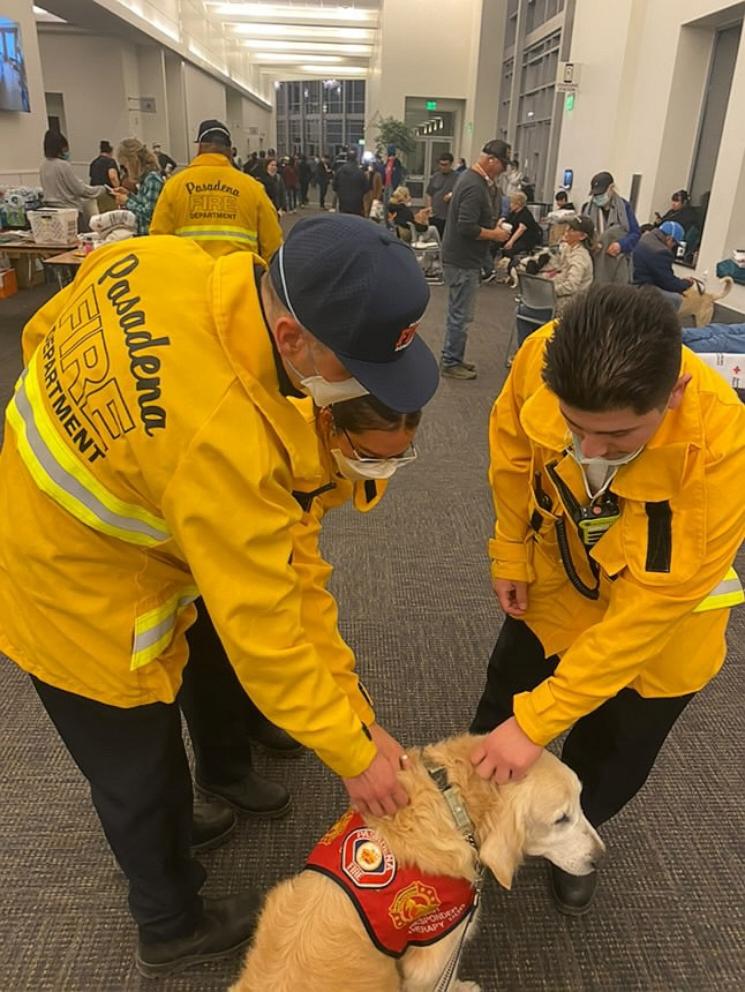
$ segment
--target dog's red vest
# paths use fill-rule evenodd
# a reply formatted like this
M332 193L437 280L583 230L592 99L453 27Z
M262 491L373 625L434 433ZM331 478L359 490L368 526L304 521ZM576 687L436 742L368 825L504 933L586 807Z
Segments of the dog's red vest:
M347 811L314 848L307 861L306 868L322 873L340 885L349 895L372 941L380 951L394 957L400 957L410 945L424 946L437 942L464 920L474 903L475 890L467 880L443 876L430 876L413 867L400 867L382 837L364 823L360 815L353 811Z

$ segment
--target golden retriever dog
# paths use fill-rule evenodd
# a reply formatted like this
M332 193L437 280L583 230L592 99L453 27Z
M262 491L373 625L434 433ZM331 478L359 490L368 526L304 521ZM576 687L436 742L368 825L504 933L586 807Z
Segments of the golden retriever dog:
M546 750L522 780L502 786L479 778L469 757L479 738L465 734L422 749L410 749L407 768L399 775L410 796L410 804L390 818L364 817L365 823L394 855L399 867L414 866L427 876L447 876L473 883L476 877L475 852L455 822L447 802L423 764L445 768L449 784L456 786L473 826L479 858L507 890L524 856L542 856L566 871L581 875L590 873L602 857L604 845L580 809L580 782L574 772ZM398 959L381 952L372 942L348 893L336 882L315 870L307 870L277 885L268 895L241 975L229 992L432 992L462 938L466 919L439 941L426 946L409 946ZM479 986L452 976L449 992L479 992Z
M696 280L691 287L682 294L682 304L678 312L678 317L693 316L696 327L702 327L712 322L715 303L726 297L732 288L733 282L731 277L727 276L722 280L724 286L720 294L716 295L706 292L702 283Z

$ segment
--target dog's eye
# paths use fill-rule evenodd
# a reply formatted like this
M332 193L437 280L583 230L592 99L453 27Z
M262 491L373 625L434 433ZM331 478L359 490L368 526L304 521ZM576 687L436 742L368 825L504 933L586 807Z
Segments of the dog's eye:
M569 818L568 814L564 814L554 821L556 825L561 825L569 822L570 818Z

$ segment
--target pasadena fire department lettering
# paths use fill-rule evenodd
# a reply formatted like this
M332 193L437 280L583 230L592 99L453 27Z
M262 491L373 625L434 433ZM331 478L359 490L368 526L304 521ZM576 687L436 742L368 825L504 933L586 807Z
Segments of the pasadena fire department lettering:
M153 431L166 428L167 411L156 402L161 398L160 359L152 350L170 345L170 339L166 337L153 338L150 332L145 328L146 316L144 309L137 309L142 299L134 295L127 277L136 270L141 261L135 254L129 254L112 265L98 280L98 286L111 281L111 285L106 287L106 296L117 316L130 359L130 372L135 382L141 421L148 436L153 436Z

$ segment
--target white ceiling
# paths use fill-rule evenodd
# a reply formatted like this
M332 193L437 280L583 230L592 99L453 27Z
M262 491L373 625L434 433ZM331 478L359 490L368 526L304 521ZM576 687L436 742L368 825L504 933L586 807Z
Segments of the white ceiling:
M210 15L224 24L226 41L233 50L248 54L251 62L278 78L301 78L326 77L365 78L378 35L381 0L325 0L275 0L271 2L245 2L241 0L204 0Z

